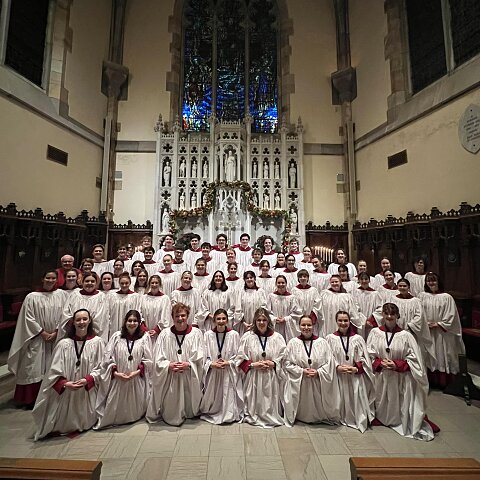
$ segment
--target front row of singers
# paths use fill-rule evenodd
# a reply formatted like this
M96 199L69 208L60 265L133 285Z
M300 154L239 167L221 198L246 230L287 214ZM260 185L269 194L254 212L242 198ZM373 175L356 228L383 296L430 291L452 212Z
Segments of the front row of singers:
M85 308L75 312L67 337L59 341L54 350L51 366L44 379L33 412L36 425L35 440L55 432L65 433L134 422L145 416L150 424L161 420L170 425L180 426L187 418L199 417L214 424L245 422L262 427L292 426L296 420L307 423L343 424L363 432L371 425L380 424L390 427L403 436L427 441L433 439L435 426L426 418L427 377L420 350L412 334L398 326L399 310L393 302L382 305L383 325L372 330L366 343L351 324L348 311L336 312L336 330L323 339L313 334L313 320L308 316L302 316L299 323L301 334L288 342L275 330L268 309L260 308L255 311L251 327L242 335L228 328L227 310L219 309L214 312L211 329L204 334L188 323L189 306L177 302L172 309L173 326L161 331L156 342L141 328L141 316L133 309L126 314L121 330L112 335L106 347L102 339L94 334L90 313Z

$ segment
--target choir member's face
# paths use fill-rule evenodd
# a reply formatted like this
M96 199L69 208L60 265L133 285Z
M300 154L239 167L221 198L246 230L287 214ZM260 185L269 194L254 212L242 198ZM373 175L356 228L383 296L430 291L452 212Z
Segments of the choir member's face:
M64 269L68 269L73 268L74 259L75 258L69 255L66 255L61 258L61 264Z
M260 262L262 257L262 253L258 251L254 251L253 254L253 258L254 262L258 263Z
M135 315L131 315L127 318L126 323L126 327L129 334L132 335L135 333L139 325L139 321Z
M175 328L179 331L183 331L187 329L188 325L187 321L188 319L188 314L186 310L180 310L174 315L173 320Z
M158 279L159 278L154 277L152 278L151 278L149 283L151 291L155 293L159 291L160 287L160 283Z
M199 240L196 238L192 238L190 242L191 249L193 250L197 250L199 245Z
M164 240L164 247L170 249L173 247L174 241L173 237L168 235L167 235Z
M128 277L122 277L119 281L120 290L124 293L127 293L129 289L131 282Z
M386 326L389 330L393 329L396 325L397 320L398 316L394 313L387 313L383 311L382 310L382 314L384 322Z
M134 245L130 244L127 247L127 254L131 257L132 257L135 251L135 249Z
M233 264L228 267L228 273L230 277L235 277L237 273L238 267L237 269L237 265Z
M286 291L286 287L287 285L285 279L282 277L278 277L276 281L276 287L279 292L283 293Z
M433 278L431 278L426 281L426 283L427 285L433 293L437 292L438 290L438 283L437 279Z
M118 257L125 259L127 256L127 248L125 247L120 247L117 251Z
M139 273L142 268L143 267L139 264L136 264L132 269L133 273L135 277L138 276Z
M312 253L310 247L305 247L303 250L304 259L306 262L310 262L311 261Z
M84 262L82 267L82 271L85 273L90 273L92 271L93 265L92 263L88 262Z
M153 251L147 249L147 250L144 251L144 257L146 261L151 261L153 257Z
M381 265L382 271L384 271L391 268L391 265L389 259L382 259L381 261Z
M423 260L420 260L414 264L415 270L417 274L423 274L425 271L425 264Z
M209 258L211 249L208 247L204 247L201 249L203 258L207 259Z
M96 261L101 261L103 258L104 251L103 250L101 247L95 247L93 251L93 256Z
M292 251L296 251L294 252L298 251L299 245L297 241L292 241L290 244L290 250Z
M219 287L221 286L223 281L223 277L221 273L217 272L214 276L214 283L217 288L221 288Z
M370 282L369 278L363 278L360 280L360 284L362 288L367 289L369 286Z
M227 324L228 320L227 316L223 313L219 313L219 314L215 316L214 322L217 328L217 331L221 332L225 331L225 328Z
M367 263L364 261L359 261L358 264L357 269L358 273L365 272L367 272Z
M231 263L236 261L236 255L234 251L232 250L228 250L226 254L227 260L227 262Z
M221 236L218 240L217 238L217 244L218 248L223 249L226 247L226 239L222 237Z
M267 263L264 264L260 267L262 275L265 276L267 276L269 273L270 269L270 265Z
M258 317L256 321L256 325L260 333L264 334L267 330L268 324L268 320L266 316L262 315Z
M96 281L94 277L90 276L86 276L83 281L83 283L82 285L84 290L88 293L90 293L94 291L96 287Z
M342 281L348 281L348 270L343 269L339 269L338 272L340 276Z
M181 278L181 284L183 288L190 288L192 283L192 275L189 273L184 273Z
M173 261L171 256L169 255L165 255L162 260L165 270L170 271L171 269L172 263Z
M70 271L66 274L65 281L65 286L70 289L75 287L77 283L77 275L74 271Z
M53 272L47 272L42 281L42 285L43 289L49 291L53 289L57 281L57 275Z
M336 255L338 265L339 264L344 264L346 259L346 256L344 251L339 249Z
M344 334L346 333L350 325L349 315L345 314L338 314L336 320L337 326L339 331Z
M300 274L298 278L300 285L304 286L308 284L309 278L309 276L304 274L301 275Z
M142 240L142 244L143 248L150 247L152 246L152 242L150 238L145 238Z
M320 260L318 258L314 257L312 260L313 267L316 269L319 269L320 267Z
M242 236L240 239L240 243L243 248L247 248L249 243L249 238L246 236Z
M267 252L271 251L272 247L273 247L272 240L268 238L264 240L264 248Z
M245 279L245 283L248 288L253 288L255 285L255 277L251 275L247 275Z
M405 282L401 281L399 283L398 281L397 287L401 295L407 295L409 291L409 287L408 286Z
M277 258L277 262L280 267L285 266L285 255L282 253L278 253Z
M74 318L73 323L75 330L75 332L78 337L82 337L86 336L88 330L88 326L91 321L88 312L84 311L81 311L76 313Z
M138 276L137 274L137 278L139 285L139 286L143 287L146 285L147 281L147 276L145 272L139 272Z
M104 291L108 291L111 290L113 282L113 279L111 275L104 275L101 280L103 289Z
M177 262L181 262L183 259L183 250L179 249L176 249L175 252L175 261Z
M300 322L300 330L302 334L305 338L309 338L312 336L313 332L313 323L311 319L309 318L303 317Z
M206 265L205 261L201 260L199 260L198 262L197 260L196 267L197 273L204 274L206 270Z
M294 270L295 268L295 258L293 257L287 257L286 264L288 270Z
M124 268L124 266L122 262L115 262L114 265L114 274L118 276L119 275L123 272Z
M389 271L384 272L384 276L386 283L390 285L394 283L394 276L392 272L388 270Z
M339 278L337 277L332 277L330 280L330 286L332 290L337 292L340 291L342 284Z

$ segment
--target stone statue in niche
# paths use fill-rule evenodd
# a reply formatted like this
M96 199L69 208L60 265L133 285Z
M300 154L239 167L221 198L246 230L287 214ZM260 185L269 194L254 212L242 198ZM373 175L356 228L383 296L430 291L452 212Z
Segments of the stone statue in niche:
M191 208L193 209L197 208L197 195L195 190L193 190L191 196L190 200Z
M196 160L192 160L191 171L191 176L192 178L196 178L197 176L197 162Z
M254 195L254 201L256 206L258 207L259 205L259 200L258 191L255 190Z
M252 164L252 178L258 178L258 164L256 160L254 160Z
M264 191L263 198L263 208L269 210L270 208L270 196L268 191Z
M209 172L208 160L207 162L206 158L203 162L202 170L202 174L203 178L208 178Z
M185 192L182 190L181 189L179 196L179 209L183 210L184 208L185 210Z
M274 196L274 208L276 209L280 209L281 207L281 196L279 191L277 190L276 189Z
M206 190L204 189L202 189L201 194L201 203L203 206L205 202L205 198Z
M274 177L275 179L279 179L280 177L280 164L278 160L275 160L274 165Z
M168 207L165 206L162 216L162 233L168 233L170 230L169 226L170 218Z
M179 168L179 177L186 177L186 162L184 158L183 157L180 161Z
M297 188L297 184L296 179L297 181L297 175L296 164L294 162L290 163L290 164L288 172L289 176L289 188Z
M298 216L296 212L293 207L292 207L290 211L291 227L291 228L292 233L297 233L298 231Z
M230 182L235 181L236 177L236 162L232 150L229 150L226 158L225 165L225 178L227 182Z
M263 164L263 178L265 179L269 178L269 164L268 160L265 160Z
M171 162L166 161L163 168L163 186L171 186L171 173L172 169L170 163Z

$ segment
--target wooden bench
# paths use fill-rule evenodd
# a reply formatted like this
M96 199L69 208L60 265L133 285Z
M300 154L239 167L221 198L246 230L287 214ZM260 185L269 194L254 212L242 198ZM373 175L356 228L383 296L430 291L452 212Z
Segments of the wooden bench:
M72 460L42 459L26 458L0 458L0 479L22 479L27 480L34 479L51 480L55 479L70 480L84 479L89 480L99 480L101 475L102 462L98 461Z
M445 480L480 480L480 462L472 458L415 458L407 457L403 458L399 457L352 457L348 460L350 461L351 480L405 480L408 478L412 479Z

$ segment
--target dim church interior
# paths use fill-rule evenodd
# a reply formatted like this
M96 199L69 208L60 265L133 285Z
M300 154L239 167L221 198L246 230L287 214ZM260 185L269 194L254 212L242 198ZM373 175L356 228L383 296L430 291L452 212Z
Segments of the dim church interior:
M174 224L178 235L192 231L211 241L222 230L234 244L243 230L254 238L270 233L280 243L286 227L305 244L324 252L339 246L348 248L352 260L365 258L372 267L386 254L405 272L416 255L425 255L462 308L464 325L479 330L480 290L480 216L478 180L480 176L480 3L466 0L220 0L211 3L205 0L37 0L2 0L0 7L0 127L2 134L0 209L0 292L4 322L13 301L34 288L42 271L67 252L83 258L97 241L108 242L111 253L117 243L152 233L156 243ZM469 408L462 399L430 391L428 414L442 429L432 443L405 439L383 426L360 433L345 427L298 425L265 430L245 425L213 426L195 419L178 428L137 424L33 443L31 414L4 401L0 407L0 457L99 459L103 462L102 478L290 478L349 478L349 456L480 457L480 413L478 401ZM2 391L11 391L12 378L2 377ZM2 349L8 351L8 334L0 329Z

